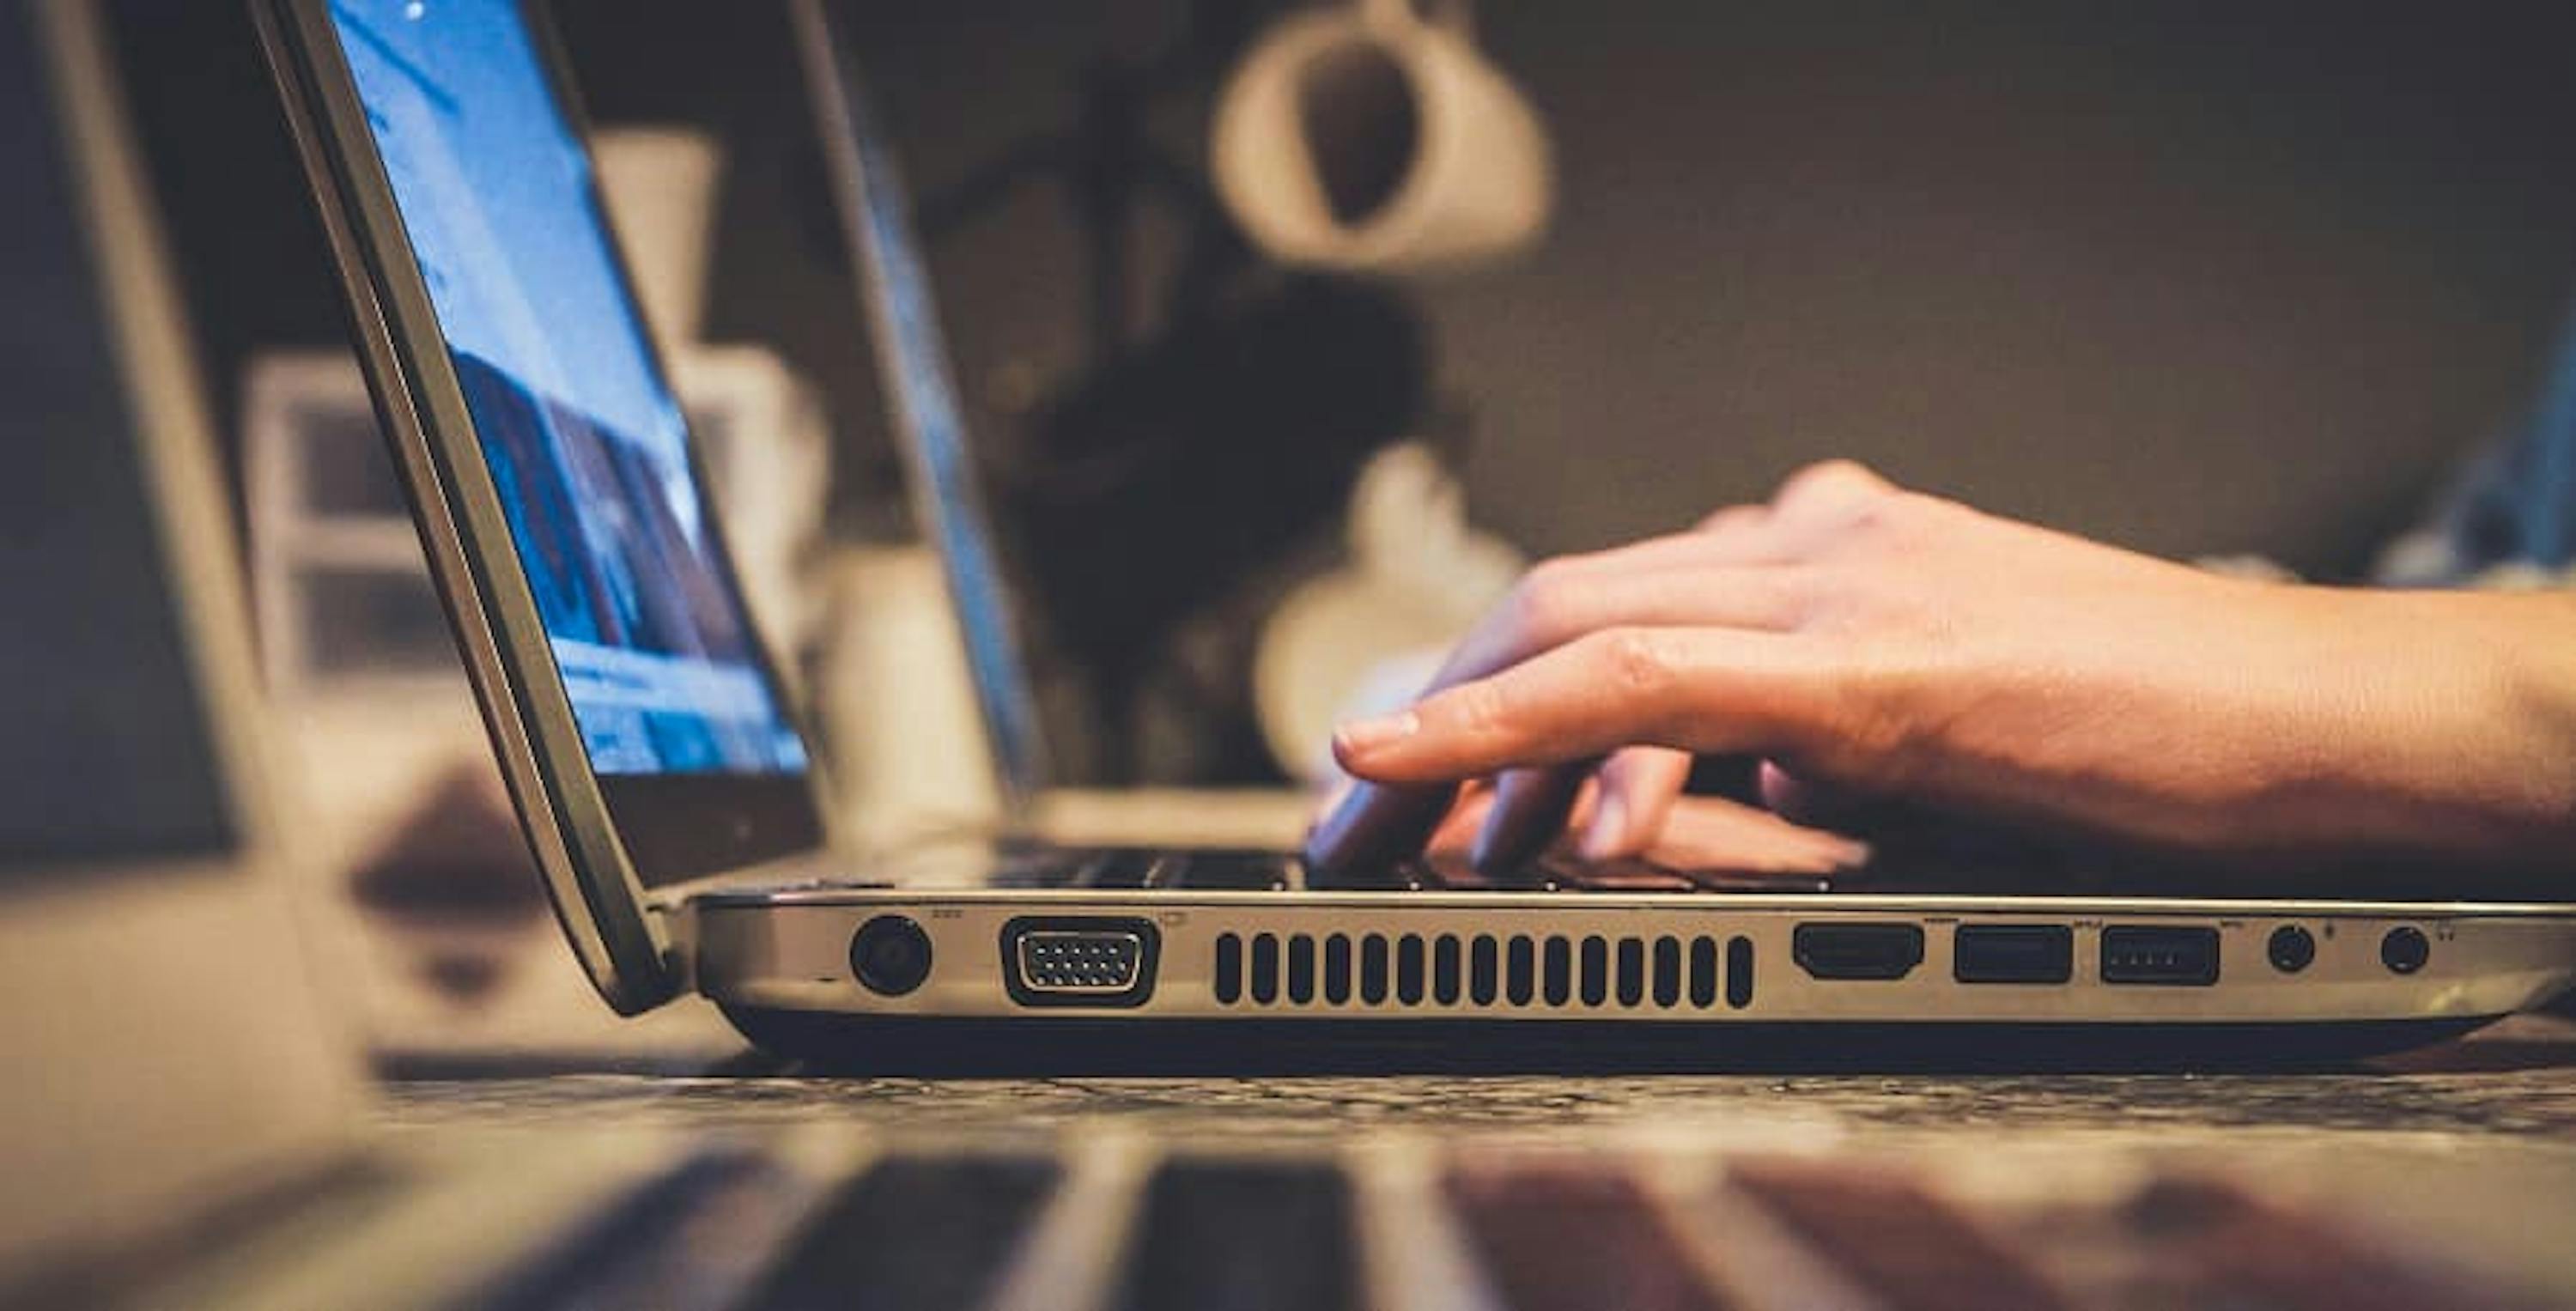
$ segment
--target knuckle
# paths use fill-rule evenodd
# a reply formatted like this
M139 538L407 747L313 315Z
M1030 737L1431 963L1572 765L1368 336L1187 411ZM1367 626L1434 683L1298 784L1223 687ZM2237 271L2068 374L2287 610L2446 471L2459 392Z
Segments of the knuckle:
M1828 496L1836 498L1867 496L1887 489L1889 485L1873 471L1856 461L1846 458L1834 458L1806 465L1791 474L1783 483L1775 500L1785 504Z
M1858 483L1879 481L1875 472L1859 461L1846 457L1835 457L1809 464L1799 475L1817 480Z
M1617 629L1600 637L1599 658L1608 676L1624 695L1649 701L1669 694L1678 674L1678 662L1665 635L1646 629Z
M1506 697L1502 689L1492 681L1480 681L1455 688L1438 699L1457 730L1471 738L1482 739L1500 734L1508 728L1510 719Z
M1570 562L1562 557L1541 562L1528 570L1514 586L1508 600L1511 632L1528 643L1543 645L1551 643L1571 622L1577 587Z
M1849 548L1881 552L1901 548L1919 537L1933 511L1934 501L1916 492L1888 489L1853 496L1832 506L1819 526L1829 541Z

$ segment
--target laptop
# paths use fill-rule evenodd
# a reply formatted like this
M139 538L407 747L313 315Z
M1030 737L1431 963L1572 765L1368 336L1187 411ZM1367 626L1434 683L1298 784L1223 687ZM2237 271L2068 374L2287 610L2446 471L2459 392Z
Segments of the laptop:
M1789 887L1720 872L1543 861L1525 877L1490 878L1418 863L1325 876L1283 852L943 844L862 859L830 849L806 739L748 620L689 438L605 223L565 66L542 25L510 0L259 0L253 5L344 278L363 360L500 762L570 945L609 1006L634 1014L694 990L763 1047L864 1069L1113 1068L1728 1066L1769 1060L2265 1060L2404 1045L2464 1030L2542 1001L2576 981L2576 906L2471 898L2442 870L2373 881L2364 900L2244 875L2190 885L2176 872L1957 871L1957 883L1897 878ZM929 292L889 156L861 110L853 52L811 4L798 8L839 191L895 403L983 682L1007 683L1020 667L974 503ZM1035 729L994 698L990 728L1010 761Z

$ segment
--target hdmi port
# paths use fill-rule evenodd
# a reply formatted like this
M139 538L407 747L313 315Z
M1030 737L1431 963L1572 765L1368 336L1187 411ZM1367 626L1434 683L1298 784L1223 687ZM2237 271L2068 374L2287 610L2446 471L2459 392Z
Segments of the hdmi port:
M1924 958L1924 933L1918 925L1900 923L1810 924L1798 925L1793 934L1793 959L1812 978L1831 980L1895 980L1907 976Z
M1026 917L1010 921L1003 929L1001 946L1006 987L1015 1001L1025 1006L1095 1006L1128 1007L1142 1004L1151 994L1159 939L1154 925L1142 919L1115 917Z

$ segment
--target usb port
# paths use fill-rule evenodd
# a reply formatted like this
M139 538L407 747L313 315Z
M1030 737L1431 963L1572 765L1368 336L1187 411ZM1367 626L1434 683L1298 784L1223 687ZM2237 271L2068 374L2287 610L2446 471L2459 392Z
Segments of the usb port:
M1014 1000L1025 1006L1136 1006L1150 995L1159 940L1154 926L1141 918L1086 917L1015 918L1004 927L1001 944L1005 983Z
M2220 970L2220 937L2215 928L2180 926L2119 926L2105 928L2101 935L2101 980L2110 984L2185 986L2210 986L2218 981Z
M1924 936L1919 926L1903 923L1798 924L1793 932L1792 957L1809 976L1824 980L1894 980L1904 978L1923 960Z
M2031 924L1962 925L1954 933L1954 979L1967 984L2061 984L2071 981L2073 961L2072 929L2063 925Z

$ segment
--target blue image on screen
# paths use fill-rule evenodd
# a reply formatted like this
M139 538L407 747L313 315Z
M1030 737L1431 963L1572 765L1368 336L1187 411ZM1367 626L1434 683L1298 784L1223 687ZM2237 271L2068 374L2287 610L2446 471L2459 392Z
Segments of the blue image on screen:
M716 555L705 497L689 462L687 424L646 342L638 310L618 273L584 145L566 118L515 0L333 0L331 16L478 435L594 770L602 774L795 772L805 768L804 751L761 668L746 609Z

